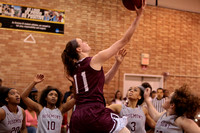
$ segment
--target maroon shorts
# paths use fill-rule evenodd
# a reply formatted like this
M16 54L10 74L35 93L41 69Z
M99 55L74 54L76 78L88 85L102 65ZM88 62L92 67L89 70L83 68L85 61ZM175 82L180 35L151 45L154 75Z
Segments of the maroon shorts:
M112 118L118 118L119 116L113 113L113 112L111 109L105 108L103 104L97 103L89 103L91 104L78 105L72 115L70 123L70 133L109 133L115 130L116 123L118 123Z

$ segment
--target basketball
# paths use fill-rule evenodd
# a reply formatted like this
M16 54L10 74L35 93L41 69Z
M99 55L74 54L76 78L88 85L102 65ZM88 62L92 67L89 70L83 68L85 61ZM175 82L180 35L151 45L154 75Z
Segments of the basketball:
M142 0L122 0L122 2L125 8L129 9L127 10L135 11L135 5L137 8L141 8L142 6Z

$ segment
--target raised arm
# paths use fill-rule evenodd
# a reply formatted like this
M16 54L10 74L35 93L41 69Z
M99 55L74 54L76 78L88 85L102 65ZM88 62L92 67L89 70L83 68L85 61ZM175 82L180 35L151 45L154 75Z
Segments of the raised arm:
M44 75L40 74L37 74L32 83L26 88L22 94L22 96L21 96L23 101L26 105L27 106L34 110L35 112L39 113L42 109L43 107L38 103L34 101L28 97L33 87L37 84L43 81L44 79Z
M121 51L120 49L115 57L115 62L111 69L105 74L105 84L108 84L112 79L116 73L119 67L127 53L125 49L121 49Z
M137 15L134 21L130 26L121 39L117 41L108 48L102 51L101 51L93 57L90 63L91 67L97 70L99 70L104 62L113 56L122 48L129 42L139 23L139 19L140 20L144 9L146 5L146 4L145 0L141 0L143 5L140 9L137 9L136 7L136 13Z
M146 88L144 94L144 101L146 102L150 116L154 119L153 120L157 122L160 117L164 112L163 113L159 113L154 107L151 102L150 99L149 94L150 96L150 88Z

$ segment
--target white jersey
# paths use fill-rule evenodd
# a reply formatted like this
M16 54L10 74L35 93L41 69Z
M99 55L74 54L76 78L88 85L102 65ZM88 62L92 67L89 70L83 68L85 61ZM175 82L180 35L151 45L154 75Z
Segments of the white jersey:
M175 121L177 117L178 116L174 115L167 116L165 112L159 119L156 124L155 131L155 133L183 133L184 131L179 127L175 125Z
M155 107L157 111L161 113L162 112L166 110L161 106L165 103L165 98L163 98L159 100L157 98L153 98L155 99L152 99L152 103L154 107Z
M22 128L23 114L22 109L19 105L18 107L17 105L18 111L16 114L9 111L7 107L5 106L0 107L4 110L6 114L5 119L0 122L0 133L16 133L20 132L21 126Z
M146 133L145 129L145 125L146 117L141 106L136 107L138 108L133 108L127 107L124 105L122 105L122 110L120 111L120 115L121 117L124 116L128 117L128 122L127 127L130 131L132 133Z
M44 107L38 116L38 124L37 133L59 133L61 132L61 128L63 117L60 110L57 108L51 110L51 109Z

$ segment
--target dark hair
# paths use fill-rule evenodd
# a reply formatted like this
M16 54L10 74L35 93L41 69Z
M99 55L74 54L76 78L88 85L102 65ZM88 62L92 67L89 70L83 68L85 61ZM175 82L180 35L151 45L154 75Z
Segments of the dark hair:
M189 86L185 84L185 85L182 86L178 89L176 89L172 97L170 102L171 104L175 104L175 112L178 117L181 116L185 115L188 118L193 119L196 114L197 109L200 107L200 98L197 98L199 97L193 95L190 91Z
M73 93L73 87L72 84L69 88L71 89L65 93L64 96L62 103L65 103L66 102L68 97Z
M150 94L151 97L153 93L154 95L156 92L154 89Z
M162 88L158 88L157 91L158 93L158 90L162 90L163 94L164 93L164 89Z
M2 79L0 77L0 82L2 82Z
M57 98L56 106L57 108L60 107L62 96L61 92L56 88L55 88L51 86L48 86L42 91L39 102L43 107L48 105L47 104L46 98L49 92L52 91L56 91L58 95L58 100Z
M38 102L37 99L36 100L34 95L32 94L37 93L38 93L38 91L34 86L31 91L32 92L30 92L28 97L33 100L33 101Z
M14 88L4 87L6 86L0 86L0 106L7 105L8 104L6 100L5 100L8 96L9 91Z
M78 61L80 58L79 54L77 53L76 48L80 46L79 45L76 40L76 39L69 41L66 45L66 47L63 52L61 56L62 60L62 61L64 65L65 70L68 75L73 76L74 71L76 67L75 61Z
M144 91L146 88L150 88L152 92L152 86L147 82L145 82L141 84L142 85L137 87L140 89L140 93L141 99L139 99L137 105L141 105L144 101Z
M137 105L141 105L144 101L144 90L147 89L142 86L138 86L139 90L140 88L140 93L141 99L138 100Z
M167 89L163 89L164 96L163 94L163 96L164 98L169 96L169 91ZM166 94L167 92L167 96Z
M121 91L117 90L115 94L115 98L111 101L114 102L115 102L117 98L117 94ZM122 96L121 95L120 100L122 100Z
M117 90L115 94L115 100L117 98L117 94L121 91ZM122 95L120 98L121 101L122 97Z
M142 83L141 87L142 85L146 90L146 88L150 88L152 92L152 86L147 82L146 82Z

